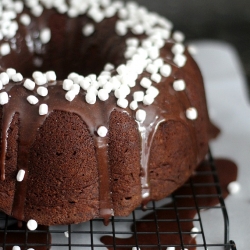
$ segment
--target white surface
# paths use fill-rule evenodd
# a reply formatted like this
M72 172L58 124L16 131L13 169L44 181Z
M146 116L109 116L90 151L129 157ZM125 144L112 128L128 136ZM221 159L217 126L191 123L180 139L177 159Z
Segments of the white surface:
M230 239L235 241L238 249L245 249L250 246L249 238L250 234L250 184L249 180L250 174L250 103L247 95L246 86L246 82L238 56L235 50L228 44L217 42L197 42L193 43L197 48L196 60L200 66L204 77L210 116L215 123L220 127L222 132L218 138L211 143L212 152L214 156L229 158L236 162L238 166L238 181L241 186L241 191L234 195L230 195L226 200L226 205L228 210L230 222ZM210 215L208 211L207 216L208 224Z

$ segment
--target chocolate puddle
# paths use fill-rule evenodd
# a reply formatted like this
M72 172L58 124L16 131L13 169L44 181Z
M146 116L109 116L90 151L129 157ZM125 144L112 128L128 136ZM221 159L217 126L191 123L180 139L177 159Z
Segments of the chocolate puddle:
M209 207L217 205L219 201L217 194L216 187L214 183L213 175L211 173L211 168L208 162L204 161L198 168L196 172L197 174L192 177L191 182L194 186L193 190L188 183L174 192L174 195L185 195L185 197L176 198L176 203L171 203L162 207L162 210L157 210L156 213L151 213L143 217L141 221L136 222L136 224L131 226L131 230L133 233L136 226L137 238L137 245L155 245L155 247L140 247L141 250L151 249L153 250L160 249L156 246L159 244L156 229L155 216L157 216L158 224L158 230L160 234L160 244L165 245L181 245L181 240L179 234L179 228L176 217L175 204L178 208L183 207L190 207L190 209L179 209L178 212L179 219L186 220L180 222L180 225L182 232L190 232L194 226L192 220L196 214L195 204L193 196L195 191L197 205L200 207ZM228 194L227 187L229 183L236 180L237 174L237 166L231 161L224 159L217 159L215 162L220 182L223 198L227 198ZM106 245L117 245L115 249L117 250L131 249L131 246L137 246L136 245L135 237L123 239L117 238L114 239L110 236L102 236L101 241ZM182 238L183 244L195 244L195 239L191 237L191 235L187 233L182 233ZM123 246L130 245L130 247L125 248L117 246L122 244ZM107 247L109 250L114 249L113 247ZM191 248L187 249L192 250L196 249L195 247ZM142 232L148 232L145 234L139 234ZM152 220L153 221L145 221L142 220ZM181 248L176 247L177 250Z
M27 229L26 223L20 223L23 225L19 226L18 223L13 224L15 225L8 226L7 230L6 239L5 241L5 233L0 231L0 246L1 248L3 241L7 244L13 244L9 246L5 246L5 250L12 250L13 245L20 246L21 250L27 249L29 248L33 248L36 250L45 250L49 249L45 246L51 244L51 236L49 232L48 234L48 227L46 226L40 226L40 224L36 230L37 231L30 232L32 231L27 231L28 232L27 237L27 248L25 248L26 241L26 227Z

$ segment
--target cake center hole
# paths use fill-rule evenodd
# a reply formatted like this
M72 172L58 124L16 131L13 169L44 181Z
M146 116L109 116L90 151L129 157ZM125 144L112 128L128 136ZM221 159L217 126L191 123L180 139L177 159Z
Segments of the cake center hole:
M84 76L91 74L99 74L103 69L107 62L115 64L120 63L121 59L124 60L123 51L125 42L119 38L113 43L115 33L113 29L106 29L112 24L108 24L113 20L106 19L99 24L95 24L95 33L86 38L82 33L82 29L89 21L84 17L72 19L65 17L67 15L59 15L53 12L44 22L46 22L45 27L49 27L51 31L51 40L46 44L42 44L39 35L41 28L35 26L29 31L20 29L20 33L12 47L13 48L11 54L6 56L1 59L1 66L5 68L14 68L26 78L31 78L33 71L39 71L44 72L52 70L56 72L57 79L62 80L66 78L70 72L75 72Z

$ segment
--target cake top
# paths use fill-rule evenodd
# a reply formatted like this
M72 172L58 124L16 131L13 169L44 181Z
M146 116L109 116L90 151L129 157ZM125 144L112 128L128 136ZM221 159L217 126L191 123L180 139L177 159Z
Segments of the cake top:
M87 103L91 105L96 103L97 99L104 101L108 100L111 93L117 98L117 106L124 109L128 107L135 112L135 119L139 122L143 122L146 118L146 113L144 109L138 107L138 103L142 103L146 106L151 105L159 93L157 86L153 86L152 83L160 84L163 80L171 75L172 67L184 67L187 59L185 55L184 36L182 32L178 31L172 32L172 23L167 19L149 11L144 7L139 6L134 2L123 3L122 1L98 0L91 1L85 0L68 1L62 0L37 0L15 1L10 0L2 2L0 14L1 18L0 31L0 53L2 58L8 55L15 49L13 41L20 26L28 26L32 24L32 21L41 16L44 10L54 8L60 13L68 15L69 18L76 18L82 15L87 15L89 22L82 27L82 37L91 36L95 31L95 25L101 22L106 18L118 17L115 24L115 29L117 36L126 36L129 31L133 35L125 40L126 45L126 49L124 53L125 63L116 67L108 61L100 75L92 74L85 76L72 72L63 82L62 87L65 91L65 99L71 103L82 90L86 93L84 98ZM27 96L27 101L32 105L39 105L38 111L39 115L46 115L49 111L49 106L45 103L40 103L36 95L46 97L48 94L48 86L57 80L56 72L52 71L44 72L37 71L32 74L32 78L24 79L22 72L18 72L13 68L6 68L0 75L0 104L4 105L8 103L10 98L4 87L10 82L21 83L27 89L31 91L31 95ZM161 50L165 45L167 41L174 42L171 50L174 55L173 60L166 63L161 56ZM49 27L45 27L40 30L38 35L42 46L46 46L50 41L53 35ZM185 80L179 79L172 84L175 91L182 91L185 89ZM189 119L194 119L198 116L194 107L187 110L186 114ZM136 84L140 84L144 91L132 91ZM138 80L143 72L147 72L150 75ZM129 103L127 97L132 94L133 100ZM24 11L25 7L29 11ZM139 37L143 35L143 40Z

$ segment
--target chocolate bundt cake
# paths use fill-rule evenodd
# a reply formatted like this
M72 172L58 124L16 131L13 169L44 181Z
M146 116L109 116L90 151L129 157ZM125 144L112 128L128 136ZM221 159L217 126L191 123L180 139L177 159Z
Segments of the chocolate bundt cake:
M198 67L183 44L184 36L180 31L172 31L172 22L132 2L126 4L119 1L111 2L107 0L33 0L19 1L9 0L2 2L0 26L0 126L1 134L0 175L0 209L19 220L39 223L45 225L77 223L101 216L107 221L112 215L127 216L140 204L145 206L148 201L162 199L184 183L207 153L210 123L208 117L202 78Z

